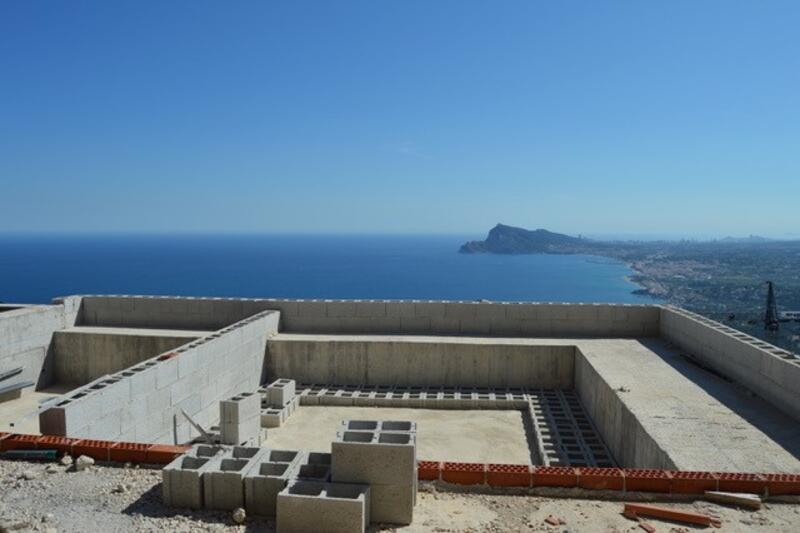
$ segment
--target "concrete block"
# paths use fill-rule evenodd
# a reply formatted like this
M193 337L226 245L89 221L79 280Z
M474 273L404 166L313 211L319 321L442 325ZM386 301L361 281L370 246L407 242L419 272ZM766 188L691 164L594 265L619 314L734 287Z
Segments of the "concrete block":
M385 432L407 432L416 433L417 429L416 423L411 421L396 421L386 420L380 422L380 431Z
M370 484L370 519L372 523L385 523L406 525L412 523L414 506L416 502L416 491L414 485L398 485Z
M256 465L246 474L244 479L245 501L245 508L248 513L273 517L276 513L277 495L286 487L289 481L294 475L297 463L273 462L261 462Z
M276 463L292 463L306 461L309 454L294 450L274 450L270 449L265 457L265 461ZM325 456L330 454L321 454Z
M243 392L231 398L220 402L220 424L234 424L251 418L260 414L261 408L261 400L259 395L254 392Z
M227 446L203 444L194 444L185 454L201 458L211 458L220 455L231 453L231 448Z
M232 449L231 455L223 454L211 459L208 468L204 474L203 489L205 507L209 509L230 510L245 506L244 487L244 479L251 469L259 463L261 458L268 450L256 448L237 448Z
M312 531L325 531L331 533L351 533L364 532L370 522L370 488L365 485L296 481L291 483L278 494L276 508L277 514L276 529L283 533L306 533Z
M162 469L162 497L165 505L172 507L200 509L204 506L204 475L215 460L210 457L196 457L184 454Z
M370 407L375 405L374 400L375 392L367 391L359 391L353 395L353 403L355 406Z
M415 304L411 301L386 301L386 315L389 317L412 318L415 316Z
M333 482L395 484L415 484L416 462L415 433L396 433L357 431L343 431L337 433L336 439L332 444L332 478Z
M284 421L284 409L268 408L261 411L260 418L260 426L266 428L273 428L280 427Z
M231 445L238 445L244 443L258 443L261 432L261 422L260 411L256 415L247 420L242 421L238 423L220 424L221 443Z
M279 379L267 386L267 399L271 407L281 408L289 403L295 396L296 385L295 380L287 379Z

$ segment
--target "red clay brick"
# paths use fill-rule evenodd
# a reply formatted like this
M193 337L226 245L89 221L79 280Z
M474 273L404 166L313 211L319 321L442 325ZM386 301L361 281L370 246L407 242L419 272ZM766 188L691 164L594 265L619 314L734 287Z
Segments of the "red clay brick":
M672 477L668 471L656 469L623 469L625 485L625 490L628 491L670 493Z
M622 470L615 468L606 468L582 467L578 469L578 486L585 489L602 490L624 490L624 478Z
M672 474L671 491L675 494L702 494L707 490L718 490L718 477L715 473L700 471L675 471L670 474Z
M578 482L577 469L572 467L535 466L532 470L532 486L567 487L576 487Z
M189 447L187 446L166 445L160 444L152 444L147 448L145 462L148 464L168 464L178 456L188 451Z
M109 457L111 461L119 462L146 463L146 454L151 445L149 444L125 442L117 442L109 449Z
M111 446L116 443L113 441L98 440L88 439L84 439L73 445L73 453L77 458L81 455L85 455L101 461L109 461L109 453Z
M800 475L796 474L774 474L762 474L762 477L767 481L767 489L770 496L777 495L800 495Z
M36 443L41 437L41 435L33 435L13 433L8 435L0 441L0 451L19 450L32 450L36 449Z
M764 493L767 486L767 482L760 474L752 473L729 473L716 473L719 478L718 490L726 492L742 492L760 494Z
M441 476L442 481L455 484L468 485L484 484L486 480L486 465L481 463L469 463L445 462L442 467Z
M72 438L50 435L44 435L36 443L38 449L46 449L55 450L62 454L73 454L73 446L81 440L79 439Z
M509 464L487 464L486 480L489 485L495 487L529 487L531 484L531 471L529 465Z
M429 461L418 461L418 480L424 480L431 481L440 479L441 470L442 466L441 462Z

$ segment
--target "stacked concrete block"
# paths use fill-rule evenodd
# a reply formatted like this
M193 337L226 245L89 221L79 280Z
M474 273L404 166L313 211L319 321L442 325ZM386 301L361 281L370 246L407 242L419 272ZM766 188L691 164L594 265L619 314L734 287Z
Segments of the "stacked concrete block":
M295 381L290 379L278 379L266 387L266 398L270 406L274 408L282 408L294 399L295 395L296 387Z
M370 522L371 487L361 484L323 483L299 480L290 484L278 494L276 529L283 533L306 533L312 531L325 531L331 533L363 533Z
M336 483L359 483L370 485L370 514L372 522L403 524L410 524L413 518L413 508L415 504L417 487L416 442L416 427L412 422L396 421L344 421L332 446L331 480ZM374 425L378 427L369 430Z
M304 456L303 452L284 450L267 450L260 458L260 462L253 467L244 477L245 507L248 513L266 516L275 516L277 496L294 476L301 460Z
M207 509L230 510L245 506L245 478L252 469L261 463L263 456L267 453L266 449L254 447L242 447L236 446L228 451L214 457L205 471L203 477L204 504Z
M260 423L263 428L271 428L280 427L296 410L300 404L300 397L295 395L281 408L271 406L266 398L262 397Z
M222 444L238 445L243 443L258 444L261 428L261 398L256 392L245 392L220 402L220 428L221 440Z

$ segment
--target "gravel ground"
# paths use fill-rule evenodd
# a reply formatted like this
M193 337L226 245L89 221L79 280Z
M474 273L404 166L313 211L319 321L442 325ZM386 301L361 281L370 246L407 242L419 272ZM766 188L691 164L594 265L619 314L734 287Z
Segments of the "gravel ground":
M229 513L175 510L162 506L160 491L161 474L159 469L94 466L82 472L67 471L62 465L0 460L0 531L84 532L95 531L274 531L274 522L249 517L244 525L235 525ZM399 531L473 532L492 531L581 531L642 531L637 524L621 516L622 502L604 500L443 492L428 488L420 492L413 525ZM800 532L800 504L768 503L762 511L752 512L699 501L692 503L661 503L667 506L715 514L723 520L723 531ZM689 532L694 530L651 519L658 532ZM550 514L562 518L565 523L557 527L551 526L544 521Z

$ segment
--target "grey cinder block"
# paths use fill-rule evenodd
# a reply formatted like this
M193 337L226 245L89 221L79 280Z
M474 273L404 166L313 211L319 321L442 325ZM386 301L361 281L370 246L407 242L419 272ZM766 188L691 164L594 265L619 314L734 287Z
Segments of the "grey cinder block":
M244 487L244 479L251 469L260 462L267 450L255 448L240 448L233 450L230 456L223 454L212 459L204 476L204 495L205 507L209 509L232 510L236 508L245 506Z
M416 443L416 425L408 421L382 421L377 431L359 430L344 430L337 433L336 439L332 444L332 482L360 483L367 484L376 490L377 498L371 497L370 510L372 521L401 524L411 523L417 488ZM372 421L347 421L347 427L370 427Z
M333 533L353 533L364 532L370 521L370 489L367 485L354 484L324 483L301 481L294 481L277 495L277 530L283 533L306 533L312 531L323 531Z
M204 506L204 476L213 462L214 458L198 457L184 454L162 469L162 497L165 505L173 507L200 509Z
M271 454L278 458L286 458L291 460L287 462L268 461L257 463L245 476L244 482L245 498L245 507L248 513L267 516L275 516L277 497L278 493L283 490L294 475L301 455L296 452L290 455L284 455L268 452L263 455L262 459L269 458Z
M415 483L414 470L416 466L416 436L412 433L401 433L346 431L337 433L337 438L332 444L332 479L336 482L397 484Z
M287 379L278 379L266 387L267 391L267 399L271 407L281 408L291 401L295 397L296 385L295 380Z

